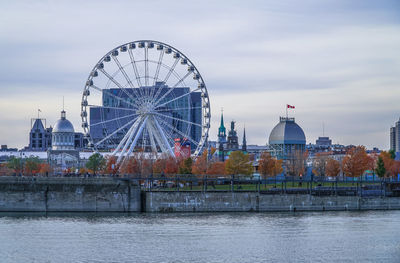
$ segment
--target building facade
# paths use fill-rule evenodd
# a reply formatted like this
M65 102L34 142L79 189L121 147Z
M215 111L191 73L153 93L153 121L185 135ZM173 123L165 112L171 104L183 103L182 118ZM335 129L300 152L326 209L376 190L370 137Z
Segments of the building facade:
M400 152L400 119L394 124L396 125L390 128L390 150L394 150L396 152Z
M52 146L52 127L46 128L44 124L43 126L43 121L46 122L46 121L47 120L38 118L36 119L32 119L31 122L31 129L29 135L29 144L27 148L26 146L26 150L35 151L45 151Z
M272 130L269 137L269 144L272 155L279 159L287 159L293 154L297 152L305 152L306 138L304 132L300 126L295 123L295 118L284 117L280 117L280 121Z
M114 88L110 89L104 89L102 93L102 107L90 107L90 135L95 144L107 136L112 135L109 139L97 145L99 149L110 150L116 148L119 143L125 134L122 130L118 131L119 128L131 122L134 118L130 109L133 103L132 99L138 92L136 88L127 88L125 89ZM190 93L190 88L186 87L173 88L169 87L163 82L156 82L154 86L144 87L140 89L147 89L154 93L158 94L161 99L160 104L171 100L180 97L172 102L165 105L159 109L160 114L172 117L170 118L165 118L165 125L176 129L180 132L175 132L171 134L172 139L183 139L182 134L188 133L194 141L200 141L201 137L202 113L202 105L201 92L194 92ZM137 145L145 145L145 151L151 151L150 138L148 133L138 140ZM196 150L196 145L190 141L192 151ZM200 125L191 125L190 122L195 123ZM187 121L179 121L180 118Z
M61 117L56 123L52 131L52 147L48 151L48 162L53 169L56 175L58 173L63 173L68 170L71 170L71 172L76 172L72 170L79 168L79 151L75 147L75 133L74 128L71 122L66 119L66 112L63 110L61 113Z

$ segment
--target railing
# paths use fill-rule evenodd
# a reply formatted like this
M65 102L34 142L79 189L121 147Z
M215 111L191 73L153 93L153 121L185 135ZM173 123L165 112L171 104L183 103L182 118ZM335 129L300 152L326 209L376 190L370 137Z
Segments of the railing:
M308 180L297 177L274 178L260 179L248 179L240 176L220 177L197 176L191 175L176 175L174 176L152 176L144 178L134 176L124 178L132 181L141 186L144 191L190 191L213 192L223 191L238 192L258 192L261 194L307 194L316 195L361 196L367 197L370 196L400 196L400 182L391 180L372 180L364 181L360 180L356 181L352 181L348 178L333 180L329 180L325 178L313 178Z
M158 191L173 192L186 191L209 192L257 192L261 194L306 194L323 196L326 195L349 196L361 196L365 197L372 196L400 196L400 182L389 178L382 179L376 178L372 180L363 180L360 178L336 178L332 180L321 177L314 177L306 179L299 177L271 177L264 179L252 179L242 176L225 176L189 175L152 175L145 177L138 175L80 175L60 176L56 177L50 176L14 176L12 177L0 176L0 183L10 183L9 179L34 183L36 180L45 182L46 178L50 180L60 180L59 184L65 181L87 180L100 182L104 181L115 180L140 186L143 191L149 191L153 192Z

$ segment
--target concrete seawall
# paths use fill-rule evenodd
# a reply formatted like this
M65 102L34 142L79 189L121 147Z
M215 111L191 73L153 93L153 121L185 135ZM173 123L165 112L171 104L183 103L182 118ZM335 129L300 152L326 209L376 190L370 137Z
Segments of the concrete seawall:
M254 192L155 192L146 192L146 212L233 212L250 211L255 212L290 211L334 211L357 210L373 210L400 209L400 197L369 197L347 196L324 196L302 195L291 194L285 195L276 194L274 195L265 195Z
M40 178L2 177L0 180L0 212L16 212L20 211L27 212L141 212L140 193L140 189L127 181L115 180L111 178Z
M0 212L246 212L293 211L324 211L369 210L400 209L400 197L370 197L348 196L320 196L304 194L264 194L256 192L222 192L161 191L147 192L143 191L133 182L128 180L108 178L66 178L0 177Z

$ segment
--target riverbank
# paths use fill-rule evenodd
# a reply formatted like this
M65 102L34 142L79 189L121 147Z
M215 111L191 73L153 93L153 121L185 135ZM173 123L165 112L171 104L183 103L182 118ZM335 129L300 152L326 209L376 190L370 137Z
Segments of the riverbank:
M235 212L322 211L371 210L395 210L400 209L400 197L347 195L338 195L336 190L327 195L308 194L303 192L281 193L272 193L268 191L168 191L147 191L141 190L137 182L130 180L118 178L66 178L26 177L0 177L0 212L126 212L147 212L154 213L177 212Z

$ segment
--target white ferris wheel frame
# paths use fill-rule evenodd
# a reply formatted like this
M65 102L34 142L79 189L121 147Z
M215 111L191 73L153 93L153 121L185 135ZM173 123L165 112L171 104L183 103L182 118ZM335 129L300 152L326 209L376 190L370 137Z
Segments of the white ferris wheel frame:
M119 132L129 129L111 154L117 157L117 164L122 162L133 153L140 137L144 137L146 132L150 139L151 152L158 152L157 145L161 152L174 157L174 140L172 131L197 147L191 157L196 158L202 151L208 139L211 114L208 92L202 76L190 59L177 49L167 44L152 40L139 40L121 45L111 50L99 60L90 73L83 90L81 108L82 127L89 142L88 146L96 151L99 145L108 141ZM163 114L160 108L180 99L189 98L193 92L201 92L201 108L201 120L201 124L187 120ZM127 95L128 99L108 93L113 98L130 106L128 107L106 107L89 103L89 99L92 92L102 92L112 84ZM109 120L104 120L91 125L88 118L88 111L91 107L110 108L133 113ZM133 118L97 142L91 137L90 128L99 125L104 126L106 122L118 121L125 118ZM198 87L189 87L190 91L171 99L167 96L176 89L185 85L185 79L192 75ZM160 87L156 92L155 83L159 81L167 82L172 75L179 80L162 95ZM129 76L125 69L127 65L123 66L118 59L119 53L128 52L134 76ZM188 131L193 125L201 128L201 135L200 140L196 140L189 135ZM184 123L189 127L184 133L168 123L166 119ZM96 86L96 78L99 74L108 79L107 85L103 87ZM158 61L149 60L148 53L151 49L158 51L159 55ZM187 72L183 77L176 73L176 68L178 64L182 66L187 66ZM175 59L172 66L163 64L164 55L171 55ZM133 49L144 49L144 59L134 58ZM149 63L156 63L157 67L154 77L149 75ZM111 74L106 69L108 63L113 63L119 69ZM140 74L137 67L137 63L144 63L144 77ZM159 80L160 68L166 68L168 74ZM115 79L116 74L122 74L127 82L123 83ZM176 108L172 110L191 110L195 108L189 103L187 108ZM127 87L132 89L131 94L127 91ZM154 83L149 87L151 79Z

